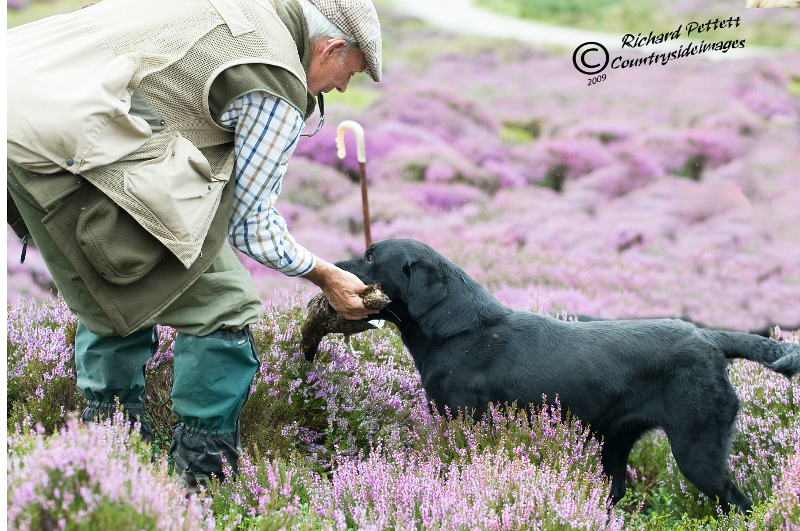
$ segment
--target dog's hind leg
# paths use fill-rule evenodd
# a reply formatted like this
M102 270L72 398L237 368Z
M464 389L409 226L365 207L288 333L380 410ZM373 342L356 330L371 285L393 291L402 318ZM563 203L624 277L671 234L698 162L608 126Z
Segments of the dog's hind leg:
M610 436L604 435L602 454L602 464L604 472L611 480L611 498L612 504L616 504L624 496L626 489L626 478L628 457L633 446L640 436L643 430L632 430L617 433Z
M717 500L723 510L727 512L734 506L745 512L750 512L752 505L751 500L739 490L732 480L728 466L728 460L732 427L738 405L734 404L726 414L721 411L719 416L714 418L695 418L693 422L678 426L663 426L670 440L672 453L681 472L707 496L713 500Z
M719 441L703 441L689 447L679 444L672 443L672 451L681 472L705 494L712 500L717 500L724 511L728 512L733 505L745 512L750 512L752 505L751 500L738 489L731 478L727 465L727 452L716 446Z

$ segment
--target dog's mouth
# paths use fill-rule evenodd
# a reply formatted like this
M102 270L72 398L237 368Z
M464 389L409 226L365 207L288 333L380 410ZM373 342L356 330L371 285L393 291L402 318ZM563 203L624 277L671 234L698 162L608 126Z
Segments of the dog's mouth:
M357 257L356 259L337 262L334 265L345 271L353 274L366 285L377 284L382 284L379 280L373 279L361 274L357 271L359 265ZM382 288L383 295L388 301L387 305L380 310L381 313L386 312L394 317L399 322L401 322L401 318L392 309L393 304L396 302L397 298L386 292L386 289ZM376 314L379 315L373 319L367 318L367 320L381 320L380 314Z
M384 312L391 314L398 322L402 321L400 317L392 310L392 305L395 304L396 300L394 297L390 297L385 291L382 294L383 300L386 300L386 305L381 308L379 314L377 314L376 320L384 319L380 315ZM366 285L367 281L363 279L361 279Z

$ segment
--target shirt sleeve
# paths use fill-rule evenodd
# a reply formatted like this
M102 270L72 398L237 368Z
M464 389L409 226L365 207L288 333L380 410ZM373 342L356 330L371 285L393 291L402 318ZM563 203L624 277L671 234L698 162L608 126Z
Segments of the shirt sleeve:
M307 273L314 267L316 260L313 254L296 242L289 232L286 222L274 206L281 191L282 180L287 168L287 164L297 144L304 122L299 112L282 99L261 91L255 91L244 95L234 101L222 116L221 123L235 131L235 194L228 234L228 241L242 252L263 264L290 276L299 276Z

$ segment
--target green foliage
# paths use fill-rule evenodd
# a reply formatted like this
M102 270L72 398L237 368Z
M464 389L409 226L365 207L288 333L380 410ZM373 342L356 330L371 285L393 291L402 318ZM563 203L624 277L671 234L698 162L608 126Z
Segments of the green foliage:
M74 366L74 358L66 369L60 360L29 359L25 365L24 372L9 377L7 389L7 430L13 430L14 426L29 422L42 425L46 431L53 432L63 425L69 412L83 410L86 406L86 401L77 388L73 369L70 374L65 372ZM7 367L10 369L15 360L14 353L18 351L17 345L9 345L7 361Z
M362 88L357 77L350 82L347 89L344 93L332 92L325 96L325 101L337 104L344 104L356 110L363 109L379 96L378 92L369 88ZM370 78L368 83L373 83Z
M239 461L240 474L235 480L222 482L213 477L208 493L211 497L211 510L217 517L218 523L228 528L232 522L241 521L234 529L244 531L277 531L281 529L288 529L297 524L300 518L294 509L303 494L303 498L307 499L303 484L303 479L296 468L288 465L282 460L265 460L255 445L252 453L244 452ZM301 474L309 472L294 455L294 460L301 468Z
M124 428L106 432L99 430L91 432L72 418L60 434L47 435L40 426L32 430L29 424L24 424L8 438L9 484L7 502L14 505L13 517L9 512L9 526L14 529L62 529L78 531L101 531L111 529L131 529L153 531L164 529L162 515L175 509L169 507L159 508L156 500L164 488L179 491L162 472L163 463L151 463L151 447L143 442L138 433L128 433ZM152 488L161 492L153 495Z
M7 9L7 28L11 28L54 15L67 13L75 11L88 4L93 2L90 0L53 0L49 1L34 1L26 8L21 10L11 9Z
M566 453L572 453L590 456L587 461L564 461L570 473L585 473L596 475L601 471L599 458L600 445L569 412L562 412L560 405L534 407L533 410L518 408L516 403L499 406L491 404L486 414L477 423L472 416L460 410L454 415L438 419L431 429L422 431L412 446L423 454L434 449L443 463L455 462L468 451L479 453L488 450L496 451L502 449L513 455L525 454L533 464L547 464L554 469L553 463Z
M693 11L679 12L671 6L680 0L667 0L660 2L652 0L475 0L477 5L505 15L530 19L551 24L577 27L595 31L601 31L623 35L629 33L635 35L641 32L646 35L651 31L655 34L673 31L683 24L682 33L685 37L685 25L692 20L698 21L719 16L729 17L732 13L730 7L698 4ZM746 40L747 45L772 46L791 48L800 44L800 38L793 31L791 25L783 25L773 19L752 21L739 27L731 38ZM726 40L726 34L719 33L714 40Z
M626 521L625 529L640 531L775 531L781 528L768 522L767 517L770 511L770 505L766 503L754 505L751 515L734 512L727 514L720 514L710 515L699 518L692 517L687 514L665 513L633 514Z
M790 77L787 89L794 96L800 96L800 76L793 76Z
M653 431L644 435L634 446L629 457L628 464L634 475L630 473L626 483L628 488L619 506L631 511L642 510L646 513L653 511L670 511L675 509L667 506L671 503L671 497L660 495L655 490L667 477L666 463L671 457L671 452L668 441L662 432Z
M503 11L507 14L526 18L560 20L565 22L578 20L584 16L602 16L611 6L618 6L624 2L620 0L490 0L482 0L480 3L490 8Z
M146 388L144 395L146 421L153 430L154 438L154 456L167 451L171 442L173 428L177 421L177 417L172 412L171 390L173 383L173 361L171 356L155 356L146 364L145 371ZM159 326L159 352L170 352L177 333L174 329Z
M49 432L54 432L64 423L66 413L73 411L82 411L86 406L86 401L77 389L74 380L66 378L55 378L42 387L45 395L41 397L33 394L39 386L42 375L46 373L48 368L45 364L33 363L30 372L15 380L13 387L15 392L13 397L9 396L8 409L7 428L13 430L13 426L22 424L25 419L30 418L34 424L40 424ZM13 386L9 385L9 395Z
M289 312L280 312L271 326L253 326L252 330L257 349L261 354L262 374L270 374L269 381L257 376L254 387L241 413L242 437L244 446L268 449L266 456L288 459L298 446L296 435L283 429L295 423L315 429L324 428L324 402L316 400L307 400L298 393L293 393L288 382L307 381L307 373L312 366L298 356L294 358L283 357L280 353L288 351L298 351L299 337L299 322L302 318L302 310L298 308Z
M400 432L411 433L415 428L407 409L400 406L418 393L418 383L411 386L392 379L398 370L408 379L415 378L414 369L398 335L391 327L371 331L351 337L352 345L357 352L357 359L346 352L342 336L328 336L321 344L313 364L306 361L299 349L301 327L303 322L302 307L298 306L291 310L282 310L252 328L257 347L261 355L261 367L242 412L242 438L244 447L259 447L271 458L289 459L296 451L310 458L319 472L330 469L330 458L336 454L354 455L369 448L379 437L401 444ZM398 398L393 402L385 400L393 395ZM378 373L374 379L369 376Z
M38 504L29 505L26 509L30 512L31 529L59 529L59 521L63 522L63 529L70 531L104 531L112 529L156 530L156 523L152 516L143 513L129 504L110 500L108 496L103 497L101 502L84 518L76 518L77 515L86 513L87 504L84 498L84 492L91 480L85 470L67 477L62 470L48 470L49 485L42 494L49 499L60 499L53 491L78 493L70 504L56 504L50 509ZM92 489L93 494L99 493L99 487Z
M668 527L678 524L675 522L690 520L698 524L705 521L714 521L719 516L717 504L704 496L692 483L688 482L680 471L671 453L668 438L659 429L645 435L634 447L629 458L629 473L626 494L619 506L630 512L639 514L639 520L656 529L663 524Z
M532 142L536 137L528 130L524 128L510 125L504 125L500 131L500 138L506 142L518 144L526 144Z

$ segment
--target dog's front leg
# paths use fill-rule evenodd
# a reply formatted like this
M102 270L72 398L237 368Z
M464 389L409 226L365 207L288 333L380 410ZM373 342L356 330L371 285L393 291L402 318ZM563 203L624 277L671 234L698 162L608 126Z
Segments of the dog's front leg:
M612 435L596 433L596 437L603 437L603 446L601 452L601 460L604 472L611 479L611 498L612 504L618 503L624 495L626 490L626 480L628 457L632 448L641 434L640 430L618 433Z

